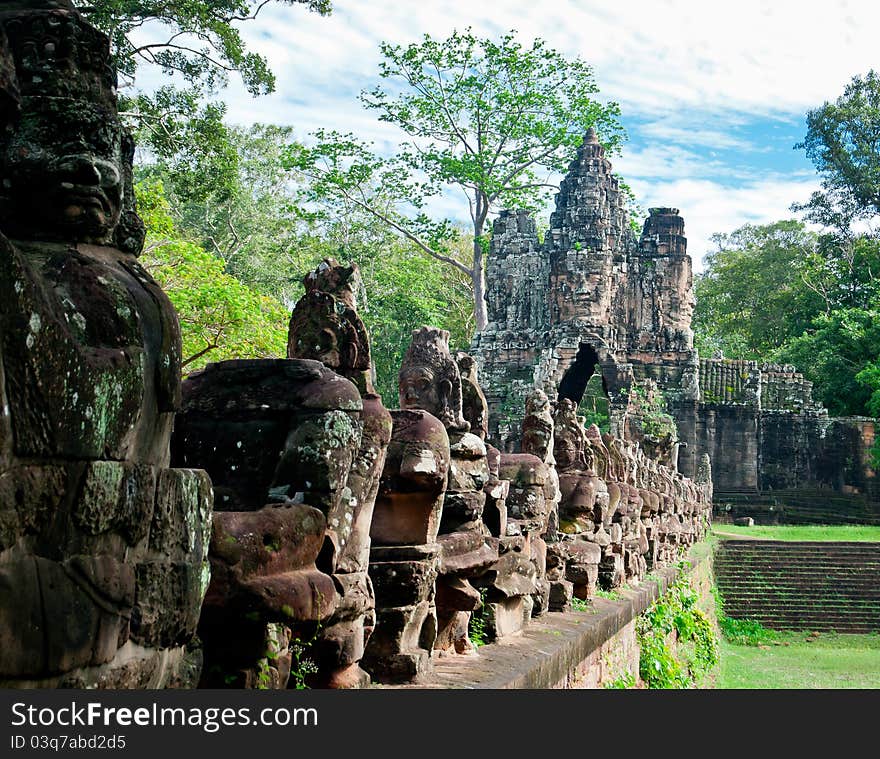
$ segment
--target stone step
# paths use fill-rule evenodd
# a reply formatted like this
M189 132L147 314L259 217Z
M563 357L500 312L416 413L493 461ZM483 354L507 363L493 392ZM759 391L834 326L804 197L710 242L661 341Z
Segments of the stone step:
M798 575L788 574L782 575L762 574L733 576L727 575L718 579L717 584L721 587L765 586L797 588L807 587L822 588L872 588L877 587L877 581L870 577L847 575L835 573L811 574Z
M829 614L846 613L860 614L870 616L880 616L880 612L876 604L830 604L818 606L805 599L793 599L791 603L779 604L763 603L759 600L751 601L733 600L729 602L725 599L724 610L728 614L737 609L748 609L756 613L772 613L785 614L789 613L806 614L821 617Z
M818 613L814 610L800 608L784 609L774 609L750 607L743 607L729 608L725 607L725 613L732 618L775 619L801 619L811 621L819 621L831 619L858 621L872 621L880 626L880 615L863 610L843 611L837 611L825 613Z
M864 617L844 615L828 616L821 617L800 615L786 616L771 614L760 615L747 611L737 614L729 615L732 619L751 620L765 626L772 627L783 624L800 626L806 628L817 626L837 627L844 626L859 626L880 631L880 620L876 617Z
M871 632L880 629L880 543L724 540L718 546L714 560L716 582L724 602L725 613L733 619L752 619L775 629L832 630L850 632Z

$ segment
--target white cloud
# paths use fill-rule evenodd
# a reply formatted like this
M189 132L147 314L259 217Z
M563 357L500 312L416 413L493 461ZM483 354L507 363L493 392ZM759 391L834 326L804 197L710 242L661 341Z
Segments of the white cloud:
M762 224L797 216L789 210L792 203L807 200L812 192L818 188L818 182L813 178L801 178L769 177L731 186L707 180L684 178L659 183L635 179L631 184L645 207L668 206L678 207L684 220L689 252L692 257L695 271L702 271L704 254L715 249L709 238L716 233L728 233L745 224Z

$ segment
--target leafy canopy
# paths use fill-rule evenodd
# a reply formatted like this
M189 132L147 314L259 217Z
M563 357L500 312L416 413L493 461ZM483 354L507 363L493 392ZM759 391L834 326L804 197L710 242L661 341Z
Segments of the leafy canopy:
M129 85L133 82L138 64L156 65L167 75L179 75L190 84L205 92L214 92L227 83L229 73L237 72L252 95L266 94L274 91L275 79L264 57L247 49L238 28L240 23L255 19L259 13L272 0L172 0L165 2L150 0L73 0L88 20L108 35L118 70ZM331 10L330 0L276 0L287 5L304 4L311 10L326 16Z
M841 231L849 229L855 219L869 219L880 213L880 77L871 69L866 75L853 77L841 96L833 103L828 102L807 114L807 133L804 141L795 147L804 149L822 178L822 191L814 193L806 204L794 206L795 210L805 210L809 218L821 224Z
M579 58L567 59L538 38L525 48L515 38L515 31L503 35L500 40L478 39L468 29L439 42L425 34L421 43L399 46L383 43L380 76L395 85L387 88L380 85L360 96L366 108L379 112L379 120L397 125L411 139L403 144L406 161L438 183L459 185L475 199L510 207L534 207L537 190L547 190L540 170L564 171L588 127L597 127L607 148L615 150L623 138L617 103L601 104L593 97L598 91L591 67Z
M728 234L715 234L711 239L718 249L706 256L704 271L695 277L696 304L693 323L698 348L703 355L709 357L719 350L729 358L765 359L789 339L802 333L814 316L823 310L822 298L809 286L818 262L818 236L799 221L787 220L765 225L746 225Z
M163 3L152 0L73 0L89 21L108 35L120 79L120 110L133 130L142 154L147 152L166 161L170 171L189 178L189 189L195 196L202 195L200 177L214 177L226 181L229 191L237 171L237 158L223 120L227 106L214 97L227 84L230 74L238 74L247 90L255 96L274 92L276 80L264 57L246 48L239 25L251 21L273 0L172 0ZM135 86L139 67L155 67L171 80L151 93ZM275 0L285 5L301 6L324 15L331 12L330 0Z
M234 358L254 358L281 357L286 355L287 331L289 312L282 304L253 290L225 271L224 262L182 236L175 230L162 184L142 182L137 187L139 211L148 229L147 245L140 261L165 290L176 309L180 322L183 345L183 366L186 373L196 370L208 362Z

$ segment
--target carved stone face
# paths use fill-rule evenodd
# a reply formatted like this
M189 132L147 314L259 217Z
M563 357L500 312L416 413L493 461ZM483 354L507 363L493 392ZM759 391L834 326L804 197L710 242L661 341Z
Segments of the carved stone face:
M451 392L451 383L444 381L437 382L434 371L430 368L425 366L416 366L403 370L399 377L400 404L403 409L422 409L440 418L447 406L449 393Z
M81 101L48 98L39 100L28 98L20 117L0 135L0 226L14 236L30 237L37 232L40 236L90 242L106 242L119 222L124 188L122 150L123 134L116 114Z
M413 331L413 339L403 359L398 378L399 402L402 409L422 409L437 417L449 431L468 431L470 426L462 414L463 401L461 376L457 365L450 353L448 343L449 335L447 331L429 327L423 327Z

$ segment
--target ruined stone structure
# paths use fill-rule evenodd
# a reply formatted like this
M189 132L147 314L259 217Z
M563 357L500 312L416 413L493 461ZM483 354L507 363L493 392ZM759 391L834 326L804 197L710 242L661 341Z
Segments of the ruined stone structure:
M180 401L180 338L177 318L167 297L137 261L145 231L135 212L132 185L133 144L116 114L116 74L110 63L108 40L83 20L67 1L11 0L0 6L0 410L0 685L7 687L193 687L198 680L202 654L192 643L208 578L206 558L212 501L210 482L202 470L169 468L169 444L174 413Z
M599 311L586 320L596 340L583 342L568 298L528 305L555 317L576 371L559 374L565 391L555 408L545 392L520 384L521 451L491 446L493 421L474 357L449 354L448 332L427 326L416 331L399 373L400 409L388 411L373 386L369 338L358 310L359 270L328 258L304 279L306 292L291 314L287 357L213 363L181 382L180 332L172 304L137 261L144 237L132 191L132 142L120 125L107 39L85 23L66 0L9 0L0 9L0 677L3 686L287 688L306 679L311 687L352 688L375 682L420 682L439 658L478 657L470 636L475 614L488 641L520 635L535 616L568 609L572 598L641 579L649 568L672 562L706 530L712 484L689 480L671 467L677 438L658 432L650 384L638 398L623 394L639 367L657 367L658 383L676 375L678 358L696 359L678 313L688 310L662 287L647 291L631 323L640 325L660 300L669 303L660 332L604 330ZM591 238L570 236L563 208L552 276L586 303L607 272L625 282L626 261L578 274ZM616 436L585 428L575 409L584 367L593 359L614 370ZM679 255L675 217L659 214L656 241L642 241L643 256L663 259L658 282L678 282L689 270ZM571 214L587 194L612 215L616 231L601 243L612 248L628 236L620 201L590 194L587 179L569 184ZM582 150L584 176L607 168L593 139ZM630 364L620 364L610 345L629 349Z
M880 521L877 486L870 463L875 424L869 419L832 419L812 400L810 384L791 367L721 359L701 360L694 348L690 325L694 305L691 268L682 219L675 208L652 208L638 240L631 230L623 196L594 132L588 132L562 184L544 241L539 241L534 220L525 212L502 211L495 223L486 274L489 326L473 338L472 352L478 362L490 410L489 441L503 450L519 450L525 397L537 387L559 404L568 399L577 407L594 372L599 373L609 400L611 432L617 437L638 442L643 451L663 465L693 478L704 454L711 456L716 500L740 508L776 509L810 518Z
M696 407L698 400L698 361L690 325L693 306L691 262L686 252L683 223L676 208L654 208L638 241L630 228L624 196L593 130L589 131L560 188L549 230L542 245L538 240L534 221L527 213L502 211L493 228L492 251L486 270L489 326L475 336L472 351L479 363L493 420L488 438L505 450L517 448L525 396L536 386L553 399L568 398L578 404L593 373L599 370L610 401L613 433L623 437L631 385L651 378L664 390L669 408L678 423L678 436L689 445L678 453L682 472L694 473Z
M481 443L486 405L472 358L464 353L451 360L446 331L426 327L416 330L400 371L400 400L405 409L391 412L395 425L374 511L370 573L376 589L377 622L363 664L381 682L421 681L430 675L435 656L474 653L468 634L472 615L478 615L489 640L518 635L534 616L569 609L572 597L591 598L599 582L607 589L642 580L648 568L667 565L705 534L711 502L711 483L705 478L698 484L644 454L638 443L607 436L604 442L595 427L585 430L572 402L564 399L554 421L547 395L537 390L529 397L523 427L523 453L502 453Z

